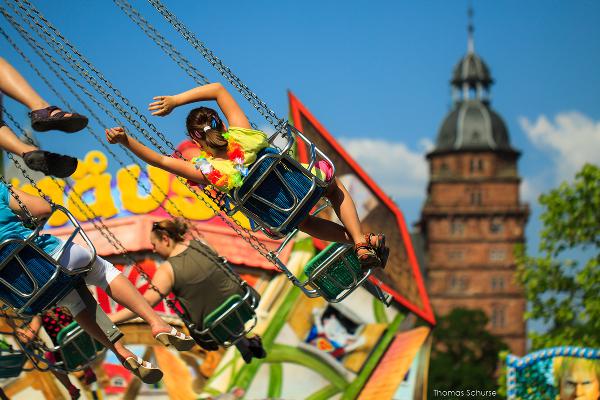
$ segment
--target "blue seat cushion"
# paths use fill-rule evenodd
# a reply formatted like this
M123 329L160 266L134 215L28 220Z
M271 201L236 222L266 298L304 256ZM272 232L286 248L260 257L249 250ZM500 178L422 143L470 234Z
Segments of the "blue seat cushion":
M25 309L21 313L25 315L35 315L54 305L73 289L75 284L79 277L67 275L60 271L55 281L45 290L43 294ZM18 253L40 288L46 284L55 271L55 265L44 258L31 247L26 246ZM34 288L33 282L25 272L16 259L12 259L4 268L0 270L0 277L19 290L25 293L31 293ZM19 309L25 305L28 299L20 297L17 293L12 292L4 283L0 282L0 298L6 303L15 308ZM17 242L12 242L0 249L0 260L4 260L10 252L18 246Z
M289 161L283 159L253 193L271 202L282 208L290 208L294 203L294 195L300 200L307 195L312 184L312 180L301 172L301 170ZM245 204L245 208L258 216L266 223L275 228L279 228L294 210L287 212L276 210L256 199L251 197ZM287 234L297 227L308 215L310 211L323 195L324 189L318 186L306 203L283 230L279 229L281 233ZM259 164L257 171L245 178L244 183L238 190L238 196L242 198L264 173L277 159L269 157ZM258 161L264 154L278 154L277 150L273 148L265 148L258 155ZM292 193L284 186L280 178L274 173L275 169L280 173L284 181L290 185Z

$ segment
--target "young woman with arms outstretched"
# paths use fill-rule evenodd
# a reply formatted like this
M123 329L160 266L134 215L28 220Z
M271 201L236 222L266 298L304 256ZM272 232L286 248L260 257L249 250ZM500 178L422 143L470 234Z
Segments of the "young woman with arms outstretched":
M211 185L221 191L228 191L240 186L249 166L256 161L258 153L268 146L267 136L263 132L253 129L243 111L228 91L219 82L195 88L174 96L156 96L148 109L158 116L167 116L175 107L199 101L216 101L228 123L229 127L225 125L215 110L205 107L201 107L191 110L186 119L187 134L200 148L201 154L190 162L176 158L160 155L131 137L120 127L106 129L107 140L111 143L121 143L145 162L201 185ZM363 267L367 268L384 266L389 250L385 246L385 238L383 234L363 234L355 205L348 192L340 180L332 176L332 167L323 161L317 165L319 173L327 180L332 181L326 194L343 226L328 220L314 216L308 216L299 224L299 229L316 238L328 241L354 244L356 253Z

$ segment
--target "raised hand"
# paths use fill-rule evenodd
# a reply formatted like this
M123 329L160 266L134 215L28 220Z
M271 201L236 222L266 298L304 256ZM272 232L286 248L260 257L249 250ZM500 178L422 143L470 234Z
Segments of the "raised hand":
M119 143L125 145L128 143L128 136L123 127L113 127L115 128L105 129L105 130L107 141L112 144L116 144Z
M155 101L149 104L148 110L153 111L151 115L161 116L165 116L169 114L177 105L175 98L175 96L157 96L153 98Z

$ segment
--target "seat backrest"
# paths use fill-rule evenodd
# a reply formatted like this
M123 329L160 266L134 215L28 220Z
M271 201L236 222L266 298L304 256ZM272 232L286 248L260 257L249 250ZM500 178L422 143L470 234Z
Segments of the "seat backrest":
M0 351L0 378L10 378L19 376L22 371L27 358L23 352L17 351L14 352L10 351Z
M81 328L77 322L73 322L62 329L57 336L57 342L61 353L65 368L68 370L75 370L83 368L96 358L98 353L104 350L104 347Z
M207 315L204 319L203 324L206 329L209 329L213 337L221 344L232 340L243 334L245 330L245 324L253 319L255 315L254 311L246 301L244 301L240 295L236 294L231 296L226 300L217 308Z
M36 315L55 304L73 289L79 278L75 276L69 276L65 274L57 263L31 242L27 242L21 239L8 239L0 249L0 261L3 265L0 269L0 299L16 309L20 315Z
M339 243L332 243L307 263L304 268L304 272L309 277L310 285L319 289L321 295L328 301L335 300L345 291L354 289L365 274L362 270L360 263L354 251L348 251L338 252L341 248L349 246ZM331 263L317 276L312 276L326 263ZM337 251L339 256L334 256Z
M297 165L288 158L280 158L277 150L269 147L260 152L257 160L252 167L256 166L253 172L246 177L242 186L236 190L233 196L235 205L248 193L252 191L252 195L243 203L242 210L248 216L253 219L260 225L285 235L291 231L307 216L309 212L322 196L324 189L316 184L314 179L302 167ZM274 168L269 171L272 164L276 164Z

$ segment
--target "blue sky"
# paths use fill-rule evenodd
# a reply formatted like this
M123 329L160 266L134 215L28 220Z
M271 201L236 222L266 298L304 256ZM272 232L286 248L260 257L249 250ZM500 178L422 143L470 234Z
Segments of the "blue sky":
M169 6L242 80L281 116L287 115L287 89L292 91L335 137L339 138L399 205L411 225L417 220L424 196L427 173L423 155L427 146L434 142L440 124L451 105L449 80L453 66L466 52L467 1L358 1L332 2L311 0L300 2L264 1L233 1L221 2L171 1ZM523 199L531 203L533 212L527 233L531 245L537 245L539 207L534 203L538 194L571 177L584 161L600 163L600 1L523 1L509 0L501 2L474 1L475 48L490 67L496 83L492 88L492 105L507 122L513 145L523 153L518 167L524 180ZM40 10L142 110L153 96L180 92L193 86L193 82L110 1L97 2L65 0L58 2L37 2ZM133 4L213 81L222 79L147 3L138 0ZM80 157L100 146L87 134L70 136L60 133L38 134L43 147L56 151L65 151ZM166 119L152 119L174 142L183 137L184 110L177 110ZM54 98L5 41L1 41L0 53L18 68L49 99ZM22 117L26 110L8 100L5 106ZM261 127L267 124L246 105L250 115ZM377 154L365 154L364 140L369 140ZM21 44L19 36L2 20L2 26ZM22 48L46 71L27 46ZM119 166L111 161L113 171Z

